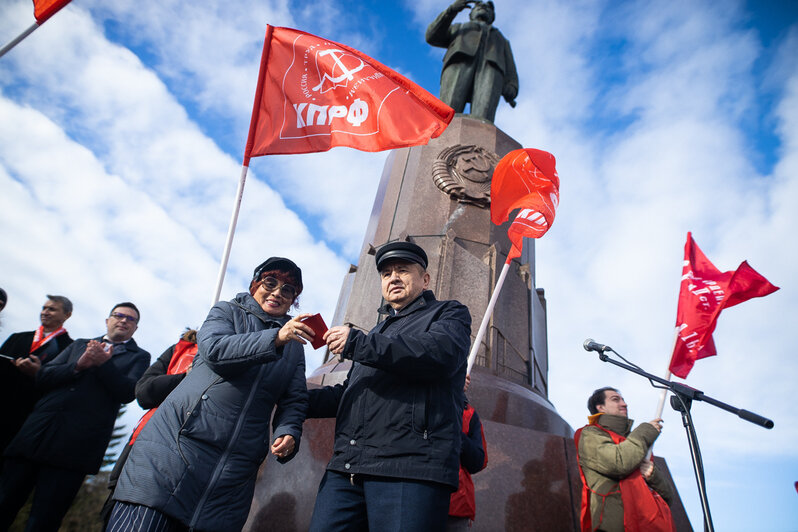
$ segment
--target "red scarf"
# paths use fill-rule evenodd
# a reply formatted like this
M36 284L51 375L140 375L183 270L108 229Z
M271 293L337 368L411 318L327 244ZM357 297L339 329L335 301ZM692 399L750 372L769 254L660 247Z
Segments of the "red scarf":
M638 468L618 483L624 512L623 519L625 532L674 532L675 530L670 510L665 500L655 491L649 487ZM590 494L594 493L602 499L602 513L605 499L609 495L619 493L615 491L601 494L590 489L587 485L577 451L577 460L583 485L582 496L582 504L580 518L582 532L591 532L601 525L592 526L590 504ZM626 438L599 425L596 418L589 426L594 426L608 433L616 445L623 442ZM583 427L577 430L574 436L577 450Z
M42 324L35 332L32 343L30 349L29 354L35 351L57 336L66 333L66 329L62 327L52 332L46 336L44 336L44 328Z

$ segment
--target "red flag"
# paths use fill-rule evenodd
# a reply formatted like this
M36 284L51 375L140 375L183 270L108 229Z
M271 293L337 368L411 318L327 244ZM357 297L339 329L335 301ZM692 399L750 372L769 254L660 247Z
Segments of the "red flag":
M669 369L675 375L685 379L697 359L716 355L712 334L721 311L752 298L765 296L779 289L758 273L744 260L735 271L720 272L706 257L695 243L688 231L676 322L677 338Z
M440 135L452 119L454 110L411 81L364 54L350 47L294 29L268 26L262 56L258 83L244 160L246 166L250 157L271 154L308 153L328 150L335 146L346 146L365 151L378 151L422 144Z
M63 7L71 0L33 0L34 8L34 17L39 25L43 24L48 19Z
M494 171L491 184L491 220L496 226L504 223L514 209L521 209L508 230L508 236L512 243L512 248L507 258L507 262L521 255L523 238L539 238L547 232L554 220L559 198L559 179L556 169L554 156L546 151L534 149L518 149L509 153L500 160Z

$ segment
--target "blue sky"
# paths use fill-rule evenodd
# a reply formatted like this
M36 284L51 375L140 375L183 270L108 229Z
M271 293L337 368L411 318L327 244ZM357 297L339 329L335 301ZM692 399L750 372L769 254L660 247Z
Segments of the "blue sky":
M537 243L536 285L547 291L551 402L574 429L584 423L588 392L607 383L620 388L639 422L653 418L658 396L647 384L591 357L580 346L587 336L606 343L653 373L664 373L671 346L684 241L687 230L720 270L733 269L744 259L782 290L724 312L715 335L719 356L699 362L686 382L720 400L773 418L776 427L769 432L700 402L693 409L705 463L710 502L717 530L797 531L798 423L793 400L798 368L791 346L798 303L796 296L798 162L798 5L794 2L653 1L649 2L498 0L496 25L512 43L521 83L517 108L500 105L495 124L524 145L555 154L561 181L561 202L553 228ZM437 94L442 51L425 45L423 31L446 2L208 0L203 2L75 0L0 61L0 283L11 295L0 322L0 337L34 327L45 293L63 293L75 302L75 313L67 324L74 337L95 336L113 302L131 299L143 309L138 342L156 356L176 340L183 326L200 324L209 308L240 169L266 24L294 27L356 47ZM331 318L343 275L358 256L385 155L338 148L323 154L253 158L223 295L226 299L244 287L254 266L270 254L293 257L306 273L301 308ZM666 457L695 528L700 529L701 515L685 436L678 414L665 410L665 430L654 451ZM33 22L29 0L4 0L0 5L0 41L7 42ZM308 367L316 368L321 354L308 351Z

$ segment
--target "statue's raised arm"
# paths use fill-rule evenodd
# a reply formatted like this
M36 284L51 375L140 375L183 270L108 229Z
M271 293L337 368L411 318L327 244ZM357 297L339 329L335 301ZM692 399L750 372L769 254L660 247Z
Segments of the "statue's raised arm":
M458 113L462 113L467 102L471 103L470 115L493 122L500 95L514 108L518 89L518 76L509 42L492 24L495 18L493 1L456 0L439 14L426 30L426 41L431 45L448 49L443 59L440 98ZM472 5L468 23L453 23L456 15L470 5Z

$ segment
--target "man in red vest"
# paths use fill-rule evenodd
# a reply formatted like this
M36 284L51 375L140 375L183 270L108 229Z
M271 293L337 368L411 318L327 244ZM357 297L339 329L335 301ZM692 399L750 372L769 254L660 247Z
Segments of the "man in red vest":
M595 391L588 401L589 424L576 431L575 438L580 475L583 483L581 517L582 532L590 531L619 532L624 531L669 532L674 529L668 504L674 494L669 482L646 457L647 452L661 432L663 420L657 419L640 425L632 431L633 420L627 416L627 405L617 389L605 387Z

